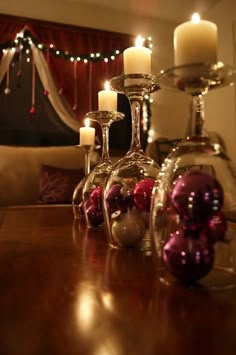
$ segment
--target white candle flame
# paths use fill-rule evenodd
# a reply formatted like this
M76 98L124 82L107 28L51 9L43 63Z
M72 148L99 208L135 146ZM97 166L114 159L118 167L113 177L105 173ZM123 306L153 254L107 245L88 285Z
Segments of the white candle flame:
M193 13L192 18L191 16L191 21L194 23L199 23L200 21L200 15L197 13Z
M143 37L140 35L139 35L136 37L135 46L140 47L144 46L143 45Z
M105 89L105 90L109 91L110 90L110 86L109 81L106 81L104 85Z
M90 127L90 122L89 118L86 118L84 122L85 122L85 126L86 128Z

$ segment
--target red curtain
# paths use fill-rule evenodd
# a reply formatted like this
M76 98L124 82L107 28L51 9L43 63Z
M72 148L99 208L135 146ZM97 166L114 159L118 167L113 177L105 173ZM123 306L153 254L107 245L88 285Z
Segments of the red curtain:
M123 34L74 26L59 24L4 15L0 15L0 44L14 40L16 34L26 26L34 38L49 48L50 45L64 53L68 53L74 56L87 56L93 53L109 54L117 49L122 53L124 49L131 46L134 42L134 36ZM79 120L83 120L85 113L91 110L97 110L97 95L98 91L103 89L104 81L122 73L123 69L123 60L121 54L116 56L114 60L109 59L107 63L102 59L90 60L86 63L82 60L75 63L64 57L59 55L57 56L48 51L45 55L52 74L58 86L58 90L63 89L63 93L74 111Z

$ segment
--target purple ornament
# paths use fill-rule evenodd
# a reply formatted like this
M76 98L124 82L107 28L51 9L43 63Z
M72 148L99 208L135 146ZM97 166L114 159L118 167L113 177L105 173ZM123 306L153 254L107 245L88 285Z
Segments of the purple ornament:
M150 210L151 198L152 194L152 190L155 182L154 179L148 178L142 180L137 183L134 189L134 201L136 206L140 211L144 211L149 212Z
M218 241L226 241L225 238L225 236L227 228L227 222L222 212L219 212L219 213L215 215L209 220L207 230L208 235L211 242L214 243Z
M187 219L192 219L197 221L201 223L205 223L210 217L218 212L222 208L223 202L223 190L220 184L214 177L202 172L198 171L193 171L183 175L176 179L173 184L174 186L171 197L171 201L176 210L182 218Z
M103 214L101 210L97 208L92 204L91 206L86 209L86 214L88 222L90 226L97 227L103 223L104 221Z
M163 259L169 271L172 275L183 283L190 284L195 282L205 276L212 268L214 260L214 250L213 245L209 242L206 230L200 230L197 232L193 232L188 230L180 229L171 235L171 237L165 245L163 251Z
M133 203L133 193L129 191L127 191L123 185L119 184L114 184L113 187L112 185L106 195L105 200L110 214L112 214L117 211L119 211L126 212L128 207L131 207Z
M92 192L90 197L91 201L92 202L94 206L100 210L102 210L102 199L103 187L99 186L95 188Z

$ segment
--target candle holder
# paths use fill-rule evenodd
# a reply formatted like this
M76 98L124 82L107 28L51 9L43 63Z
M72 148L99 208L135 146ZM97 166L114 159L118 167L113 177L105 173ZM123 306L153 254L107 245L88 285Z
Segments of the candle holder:
M72 200L72 205L74 217L76 219L83 219L84 217L83 209L82 194L82 190L88 175L90 174L90 164L91 152L94 150L98 150L102 146L98 145L78 145L75 147L80 148L84 150L85 161L84 162L84 171L85 175L83 179L79 182L75 189L73 193Z
M210 90L230 85L236 80L236 70L222 63L204 64L199 63L190 65L176 67L162 72L158 77L158 82L162 88L180 90L190 95L190 105L191 113L187 137L171 152L162 165L158 180L154 188L152 201L150 225L153 242L154 258L160 280L168 284L179 282L186 285L200 285L214 289L234 287L236 283L236 242L235 238L236 218L236 179L232 163L219 143L211 142L204 127L204 107L203 96Z
M115 248L125 248L129 247L141 250L150 250L149 219L150 202L153 184L159 172L159 168L155 162L145 155L141 147L140 138L140 114L145 94L154 92L159 89L155 76L151 75L137 74L129 74L113 78L110 82L112 88L116 91L126 94L129 100L131 106L132 126L132 138L130 148L125 157L121 159L117 162L107 178L104 194L104 212L109 245Z
M109 128L112 123L120 120L124 118L124 114L116 111L95 111L89 112L86 115L90 120L98 122L100 124L102 131L102 136L103 140L101 161L100 162L87 177L87 178L83 186L82 196L83 202L83 207L86 223L88 227L98 227L102 225L104 221L102 206L102 197L104 184L108 174L112 168L112 163L110 159L109 152Z

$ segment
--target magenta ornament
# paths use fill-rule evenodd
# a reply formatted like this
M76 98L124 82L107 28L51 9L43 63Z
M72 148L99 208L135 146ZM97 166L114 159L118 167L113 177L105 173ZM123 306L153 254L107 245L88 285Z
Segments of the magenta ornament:
M109 213L112 214L118 211L126 212L128 207L131 207L133 203L133 193L129 191L121 184L114 184L107 193L106 196L106 202L108 209Z
M31 115L36 114L36 110L34 106L33 105L30 109L30 114L33 114Z
M101 210L102 208L102 201L103 187L99 186L97 187L93 190L91 194L90 199L93 205L97 208Z
M222 208L224 196L223 195L223 190L219 182L212 176L202 172L198 171L193 171L180 176L174 181L173 185L173 189L171 197L171 201L176 210L182 218L187 219L191 219L204 223L213 215L215 214Z
M23 75L23 74L22 70L18 70L17 73L17 77L22 77Z
M154 179L148 178L147 178L140 181L135 185L134 192L134 202L136 206L140 211L144 211L148 212L150 211L150 207L152 191L155 182Z
M91 204L86 210L87 219L88 219L90 225L96 227L97 227L103 223L104 221L102 210L98 208L93 204Z
M220 241L226 242L225 237L227 229L227 222L222 212L219 212L219 213L215 215L209 220L207 230L208 235L212 243L214 243Z
M203 229L195 233L195 232L185 229L180 229L173 233L168 241L165 245L163 251L163 259L165 264L171 275L180 281L186 284L190 284L194 283L209 273L212 268L214 260L214 249L212 243L208 239L207 231Z

